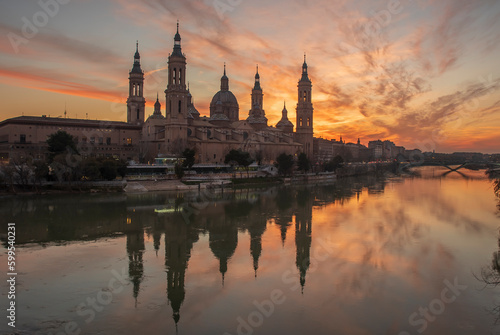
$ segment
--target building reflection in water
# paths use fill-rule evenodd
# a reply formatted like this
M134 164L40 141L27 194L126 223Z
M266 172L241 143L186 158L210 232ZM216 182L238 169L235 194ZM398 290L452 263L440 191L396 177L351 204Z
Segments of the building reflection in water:
M288 228L292 225L293 217L293 211L292 207L294 199L293 196L292 189L288 187L284 187L277 190L277 194L275 198L275 202L277 209L275 220L275 224L279 225L282 244L283 248L285 243Z
M19 244L33 241L50 242L50 236L57 236L57 240L80 240L125 234L129 278L133 287L133 297L136 305L140 298L141 284L145 278L144 255L146 249L145 231L157 255L161 248L162 235L164 235L165 267L167 278L167 298L176 326L180 319L181 307L186 297L185 283L186 272L194 245L199 239L199 234L208 234L208 245L213 255L218 261L222 287L227 273L230 269L230 261L238 247L238 234L246 234L249 238L251 262L248 267L254 277L258 279L259 262L264 251L262 241L267 228L273 222L280 231L281 243L284 247L289 227L295 226L295 264L303 294L310 264L313 206L321 206L344 201L359 194L361 189L367 187L378 192L383 191L383 185L374 180L361 183L358 178L355 185L344 181L329 185L294 187L280 187L263 190L226 190L222 193L214 193L200 201L200 194L185 193L181 196L166 194L147 194L110 197L99 197L85 204L85 215L74 215L81 204L69 203L65 206L58 206L54 209L43 199L22 206L35 208L50 219L45 222L23 219L12 213L4 213L8 219L34 223L36 229L26 229L23 236L19 236ZM189 208L193 209L187 221L185 211ZM27 211L22 215L37 216L35 212ZM71 217L71 231L66 224ZM10 210L5 206L3 211Z
M173 311L173 318L177 326L180 318L180 308L185 298L185 275L188 264L190 258L193 245L198 239L198 233L193 226L185 223L181 214L178 212L171 216L165 216L164 228L165 232L165 266L167 274L167 297Z
M312 238L312 197L308 189L302 189L297 192L297 210L295 218L295 233L296 255L296 265L300 274L300 282L302 293L303 293L305 284L306 274L310 264L310 253Z
M209 234L209 245L210 249L219 262L219 271L221 275L222 285L224 284L225 275L228 269L228 262L235 252L238 242L238 230L236 222L226 218L223 214L217 217L213 217L207 221L207 226Z
M144 231L141 229L137 229L126 233L127 244L127 252L129 263L129 271L128 271L130 280L133 284L133 294L136 306L137 306L137 299L140 289L140 285L143 279L144 271L143 258L143 254L145 250L144 235Z

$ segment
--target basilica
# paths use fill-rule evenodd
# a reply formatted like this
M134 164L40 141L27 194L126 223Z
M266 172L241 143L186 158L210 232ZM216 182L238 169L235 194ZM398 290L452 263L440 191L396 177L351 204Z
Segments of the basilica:
M220 82L220 91L215 94L210 104L210 116L201 116L194 105L192 96L186 82L187 62L186 57L181 48L181 38L178 24L173 49L168 59L168 81L165 91L164 109L158 96L154 108L154 112L146 120L144 89L145 75L141 67L141 59L137 45L132 69L129 73L129 89L127 103L127 122L68 118L64 112L64 117L36 116L18 116L0 122L0 161L5 162L17 158L32 157L36 159L46 158L48 153L47 137L60 130L69 133L76 141L79 154L85 157L107 157L149 164L154 163L156 158L171 158L180 157L186 148L194 149L196 153L196 164L224 164L225 156L234 148L250 153L253 159L264 164L273 163L281 153L293 155L303 152L313 161L313 147L313 109L311 93L312 86L305 57L298 86L298 102L296 108L296 129L288 118L286 106L282 109L282 119L274 126L269 125L263 106L263 94L258 67L255 76L255 81L251 94L251 108L247 117L240 117L238 100L231 91L225 66Z
M304 57L301 77L298 83L298 101L296 111L297 116L295 133L293 124L288 118L286 106L282 109L282 118L274 127L269 125L263 106L263 92L257 67L254 86L251 93L251 108L246 118L240 118L239 104L236 97L230 90L226 67L220 81L220 90L214 95L210 105L210 116L202 117L194 105L192 96L186 82L187 63L186 57L181 48L181 38L178 25L173 50L168 59L168 81L165 93L165 109L164 111L158 98L155 104L154 113L144 121L145 109L145 100L143 96L144 74L141 68L139 50L136 50L133 67L130 72L129 97L127 101L127 123L142 125L141 148L141 155L144 161L151 161L156 157L179 156L187 147L196 150L196 163L223 163L226 155L231 149L239 149L250 153L252 157L266 163L273 162L280 153L295 155L303 151L311 160L313 153L313 108L311 96L312 83L308 75L308 68Z

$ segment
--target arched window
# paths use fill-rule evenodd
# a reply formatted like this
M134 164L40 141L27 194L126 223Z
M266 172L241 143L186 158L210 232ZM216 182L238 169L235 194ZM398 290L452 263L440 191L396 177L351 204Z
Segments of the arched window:
M179 69L179 73L178 84L181 85L182 83L181 84L182 76L182 69Z
M303 98L305 103L307 100L307 91L304 91L303 94Z
M177 76L177 71L174 67L173 72L173 84L176 84Z
M299 118L299 126L301 127L303 123L302 118Z
M181 113L181 100L179 100L178 105L178 113Z
M310 119L308 116L307 121L307 126L308 126L312 125L310 123Z
M141 119L140 118L140 109L137 109L137 120Z

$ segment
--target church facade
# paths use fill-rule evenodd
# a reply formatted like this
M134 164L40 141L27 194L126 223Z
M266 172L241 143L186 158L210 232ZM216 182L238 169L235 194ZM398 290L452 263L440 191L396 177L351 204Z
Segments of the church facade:
M251 108L246 118L240 118L239 105L236 96L229 90L229 81L225 65L219 91L214 95L210 105L210 116L202 117L194 105L191 93L186 82L187 64L186 57L181 48L181 38L178 27L174 39L174 48L168 59L168 81L165 93L165 113L164 115L158 97L155 106L154 113L143 123L142 134L143 160L150 161L156 157L179 156L187 147L196 150L196 163L224 164L225 155L233 149L239 149L250 153L254 159L267 163L273 162L280 153L295 155L303 151L313 160L313 123L312 84L309 78L305 58L302 68L302 76L298 84L297 124L295 133L293 124L288 118L288 112L285 105L282 111L282 118L274 127L269 126L263 106L263 92L260 82L260 77L257 66L254 85L251 94ZM128 101L129 123L140 123L144 104L142 96L143 75L136 76L137 73L143 73L140 69L140 54L136 52L133 69L130 73L130 96ZM132 95L138 92L139 96Z

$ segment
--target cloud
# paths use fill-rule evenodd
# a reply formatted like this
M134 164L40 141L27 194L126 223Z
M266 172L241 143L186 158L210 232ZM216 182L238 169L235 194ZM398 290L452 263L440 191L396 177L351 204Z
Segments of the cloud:
M10 43L8 38L0 39L0 49L4 54L16 57L24 57L36 55L40 57L48 58L53 57L62 58L61 53L74 60L78 60L83 63L87 62L104 64L115 63L118 61L124 62L120 55L105 47L85 41L69 37L55 31L40 30L33 38L27 39L27 43L19 45L19 53L17 53ZM5 36L10 33L17 33L20 37L24 36L14 27L0 23L0 34Z
M67 75L51 72L44 72L37 69L27 68L24 71L18 70L17 71L4 69L0 69L0 80L11 85L20 82L23 87L33 88L46 91L72 95L96 99L109 100L107 101L125 100L126 97L119 90L105 90L99 89L92 85L83 84L73 81L75 78L71 75Z

